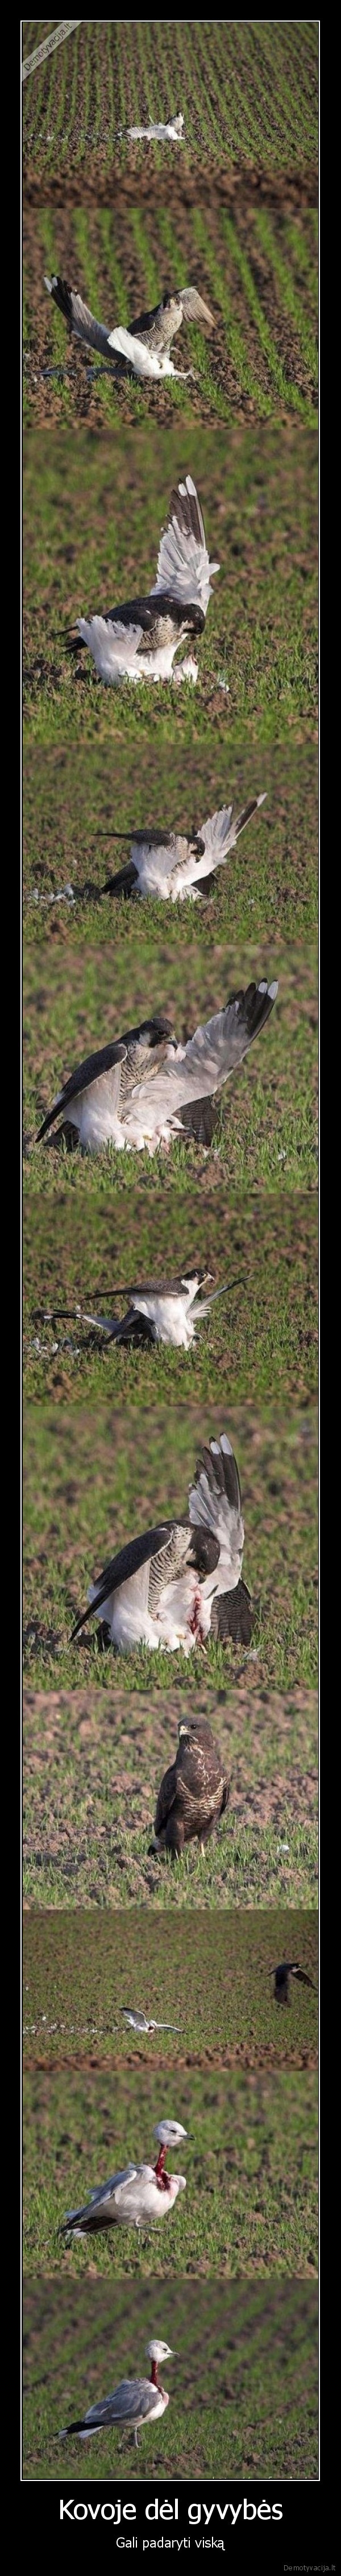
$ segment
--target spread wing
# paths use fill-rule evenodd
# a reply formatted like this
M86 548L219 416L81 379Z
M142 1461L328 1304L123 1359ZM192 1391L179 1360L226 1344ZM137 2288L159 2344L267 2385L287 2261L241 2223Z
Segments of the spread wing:
M268 985L263 981L258 987L254 984L230 999L225 1009L197 1030L185 1046L168 1049L160 1078L153 1087L153 1111L160 1124L175 1115L178 1110L203 1097L210 1097L223 1086L228 1077L238 1066L269 1017L277 994L277 984ZM142 1121L148 1106L142 1086L139 1093L138 1106Z
M190 1520L195 1525L202 1524L213 1533L219 1544L219 1557L217 1571L217 1588L220 1593L234 1590L241 1576L244 1539L244 1526L242 1518L240 1485L237 1465L227 1436L223 1434L219 1442L211 1441L209 1448L205 1447L197 1463L195 1479L189 1494Z
M44 282L57 307L62 314L72 334L87 345L100 350L102 354L106 353L110 344L108 328L97 322L91 311L83 301L79 294L69 286L66 280L54 275L51 279L45 277Z
M223 864L229 852L236 844L237 840L251 818L266 799L265 793L255 798L250 798L238 816L233 817L233 806L225 807L208 819L200 829L200 837L204 844L204 848L212 868Z
M166 589L182 603L197 603L206 615L211 589L210 576L219 569L218 563L210 563L206 546L204 524L195 484L188 475L184 483L180 483L171 503L171 514L167 527L162 536L158 555L157 578L154 595Z

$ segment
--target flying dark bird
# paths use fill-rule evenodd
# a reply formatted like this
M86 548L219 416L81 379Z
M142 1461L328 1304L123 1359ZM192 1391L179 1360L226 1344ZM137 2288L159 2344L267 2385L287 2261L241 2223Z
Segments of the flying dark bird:
M115 684L126 678L132 681L170 679L176 650L182 641L202 634L212 590L212 577L220 569L217 561L210 562L206 546L204 524L195 484L188 474L172 497L169 519L159 547L156 582L149 594L115 606L109 613L78 619L69 639L69 650L79 652L79 640L89 648L99 676L105 684ZM198 665L190 659L182 663L175 677L197 679Z
M103 2430L107 2431L116 2425L133 2431L135 2447L138 2448L138 2429L146 2423L156 2421L164 2412L169 2402L169 2393L165 2391L159 2379L159 2369L163 2361L173 2356L172 2350L167 2343L154 2339L145 2347L152 2364L150 2378L137 2380L128 2379L121 2381L109 2397L90 2408L86 2414L74 2420L63 2429L60 2438L64 2440L70 2435L76 2433L84 2440Z
M99 351L113 369L116 355L121 362L121 372L135 375L138 379L170 377L186 380L193 370L177 371L170 356L171 343L182 322L213 325L213 316L195 288L190 287L165 293L155 308L143 314L125 328L117 326L112 330L98 322L79 294L61 276L53 275L51 279L46 276L43 283L64 318L71 335L84 344Z
M177 1043L168 1020L159 1014L88 1056L70 1076L47 1113L38 1132L38 1143L58 1119L77 1130L83 1151L99 1152L109 1143L117 1149L147 1149L152 1157L160 1146L167 1150L173 1137L182 1127L182 1113L196 1109L199 1101L221 1092L230 1074L234 1073L270 1016L278 991L277 981L268 984L265 979L230 997L224 1009L198 1028L184 1044Z
M288 2004L290 2000L289 1989L289 1977L294 1977L299 1981L310 1987L315 1991L312 1980L308 1974L302 1970L298 1963L285 1961L270 1969L269 1973L274 1976L274 1998L278 2004Z
M198 830L187 836L155 829L134 832L131 839L130 859L115 876L108 877L102 892L129 897L152 897L173 902L185 900L204 901L210 881L217 870L225 865L242 832L267 797L264 793L247 802L239 814L233 820L233 809L231 804L214 813ZM129 835L113 832L107 836L116 840L124 840Z
M109 1632L110 1641L120 1652L133 1652L139 1643L173 1652L181 1646L186 1656L206 1640L211 1627L213 1603L222 1594L227 1634L229 1595L233 1622L235 1589L243 1596L242 1569L244 1536L238 1468L227 1436L222 1434L220 1441L212 1441L201 1453L189 1493L189 1510L185 1519L163 1522L131 1541L106 1565L101 1576L89 1587L88 1607L76 1621L72 1634L74 1638L92 1616L98 1618Z
M53 1322L71 1320L88 1325L106 1341L131 1346L156 1345L160 1343L188 1350L196 1339L198 1328L216 1301L232 1292L233 1287L242 1284L237 1280L225 1283L204 1299L201 1294L202 1289L210 1280L212 1273L197 1271L172 1281L162 1283L149 1281L142 1287L128 1290L118 1289L112 1292L116 1297L129 1294L129 1306L122 1320L85 1312L78 1303L74 1309L60 1309L36 1310L34 1321Z
M187 2133L179 2123L167 2120L158 2123L153 2133L159 2143L159 2152L155 2166L143 2164L138 2168L131 2164L113 2174L105 2184L95 2189L87 2203L68 2212L59 2233L65 2236L84 2237L115 2225L134 2226L137 2230L171 2214L179 2192L186 2188L185 2178L180 2175L170 2175L165 2171L167 2150L186 2138Z
M164 1775L158 1795L154 1828L155 1842L151 1849L170 1851L175 1856L180 1856L186 1843L197 1837L203 1854L210 1835L227 1806L229 1787L209 1724L195 1720L192 1724L179 1723L179 1744L175 1760Z

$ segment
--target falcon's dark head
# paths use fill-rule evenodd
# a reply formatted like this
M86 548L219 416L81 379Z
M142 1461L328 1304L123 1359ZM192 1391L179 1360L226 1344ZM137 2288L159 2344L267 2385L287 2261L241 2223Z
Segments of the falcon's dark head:
M184 607L183 617L182 622L183 626L183 630L191 635L199 635L203 632L205 624L205 615L198 603L189 603L188 607Z
M211 1748L213 1743L212 1732L210 1726L207 1722L199 1720L187 1723L179 1720L178 1729L179 1741L185 1738L191 1747L198 1746L207 1751Z

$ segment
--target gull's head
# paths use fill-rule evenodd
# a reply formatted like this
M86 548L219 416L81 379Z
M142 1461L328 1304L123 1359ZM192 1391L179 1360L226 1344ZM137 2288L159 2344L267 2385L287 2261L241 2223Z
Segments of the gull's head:
M173 2350L165 2341L154 2339L146 2344L146 2353L149 2358L156 2363L159 2364L171 2357L175 2357Z
M184 2127L175 2121L166 2119L157 2124L154 2128L154 2135L157 2141L162 2145L166 2147L176 2146L182 2139L186 2138L187 2133Z

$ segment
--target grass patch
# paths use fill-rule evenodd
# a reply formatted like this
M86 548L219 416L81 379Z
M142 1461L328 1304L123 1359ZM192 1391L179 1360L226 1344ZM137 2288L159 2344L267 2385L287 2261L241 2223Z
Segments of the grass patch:
M117 2460L122 2479L163 2477L260 2478L310 2479L318 2477L318 2310L316 2281L235 2281L232 2314L226 2299L226 2286L216 2277L206 2282L173 2280L160 2310L154 2284L51 2279L47 2304L45 2283L26 2281L24 2311L24 2478L74 2478L82 2459L82 2481L112 2478ZM127 2458L120 2459L120 2434L113 2431L79 2450L72 2440L59 2449L58 2428L114 2386L122 2376L145 2373L145 2346L161 2316L164 2336L181 2357L166 2368L171 2402L162 2419L142 2436L138 2460L127 2444Z
M196 1402L155 1405L142 1413L127 1400L123 1433L121 1407L91 1411L90 1407L28 1403L26 1410L24 1464L25 1480L25 1667L32 1687L75 1687L86 1676L113 1691L117 1673L130 1698L155 1680L157 1689L169 1690L175 1678L183 1681L194 1705L202 1689L202 1658L194 1653L189 1665L180 1653L172 1657L143 1648L125 1659L102 1651L91 1628L70 1645L72 1622L86 1602L87 1586L96 1571L132 1531L154 1526L157 1513L184 1512L194 1461L204 1437L217 1436L222 1428L221 1403L215 1402L205 1420ZM313 1410L272 1412L264 1406L260 1420L253 1407L224 1407L224 1422L238 1457L246 1534L244 1568L255 1605L259 1602L253 1642L259 1649L258 1678L284 1691L299 1683L309 1689L316 1683L316 1472L315 1416ZM230 1644L225 1649L210 1639L205 1660L205 1680L213 1708L219 1686L226 1689L239 1667L240 1653Z
M64 435L34 436L26 443L24 509L25 543L25 726L31 740L66 743L80 736L119 739L121 760L125 743L148 737L157 723L158 745L176 740L179 727L182 750L212 727L212 715L225 732L233 721L236 745L245 751L245 730L263 746L309 718L309 738L316 719L316 612L317 590L316 504L316 442L313 434L289 423L279 459L277 426L270 421L250 431L231 430L227 486L224 444L208 429L201 442L200 489L210 550L219 541L220 570L199 649L199 681L196 689L147 684L105 690L82 655L81 668L64 652L68 626L81 614L148 590L154 577L159 539L172 488L185 471L198 475L198 444L192 425L184 432L172 426L167 435L167 450L155 431L141 429L137 445L133 429L99 442L89 429L66 447ZM228 700L216 688L223 671L229 682Z
M153 2128L170 2086L139 2065L136 2073L116 2074L111 2100L107 2074L70 2070L27 2073L24 2080L24 2271L84 2277L85 2272L110 2277L131 2276L161 2278L170 2282L177 2276L223 2274L226 2279L274 2272L306 2277L317 2271L318 2092L316 2072L291 2070L249 2075L235 2070L213 2076L201 2070L172 2075L171 2100L188 2136L170 2158L170 2170L186 2174L186 2185L167 2224L149 2229L147 2242L136 2242L135 2229L117 2229L65 2251L57 2236L66 2209L86 2200L98 2179L129 2163L155 2157Z
M206 1907L183 1924L182 1910L159 1915L156 1940L153 1908L133 1906L128 1913L105 1916L82 1905L65 1912L66 1896L58 1913L32 1911L24 1916L23 1975L24 2061L33 2070L71 2067L116 2069L125 2083L147 2068L160 2093L163 2076L171 2070L173 2085L188 2083L188 2068L243 2066L270 2069L313 2064L317 2052L318 1925L316 1912L280 1905L248 1912L212 1913ZM315 1991L292 1980L289 2008L277 2008L273 1998L272 1963L294 1955L312 1978ZM141 2008L148 2014L180 2025L179 2033L155 2032L140 2038L125 2026L119 2008ZM62 1706L58 1712L49 1699L45 1705L44 1752L62 1770ZM86 1718L80 1714L80 1694L75 1694L81 1758L86 1770L91 1746L91 1723L85 1738ZM36 1761L38 1711L30 1700L25 1731L31 1734L32 1762ZM308 1711L301 1710L301 1741L308 1724Z
M222 1094L213 1144L215 1175L233 1187L281 1191L316 1189L317 1175L317 971L315 951L281 947L274 933L263 947L230 948L227 965L223 947L216 946L206 955L184 942L166 921L162 949L150 932L148 912L143 915L143 946L136 913L132 922L128 953L127 938L115 950L114 978L111 947L69 944L67 936L44 953L32 944L26 948L24 987L24 1078L25 1192L55 1193L56 1183L88 1200L101 1189L124 1192L147 1187L154 1201L171 1189L186 1195L191 1177L212 1172L212 1149L204 1162L201 1146L185 1137L174 1138L168 1154L122 1153L108 1146L97 1156L82 1156L79 1146L71 1155L52 1130L51 1141L35 1144L38 1125L66 1077L91 1049L162 1007L180 1038L221 1007L227 997L256 976L278 977L280 991L268 1026Z

